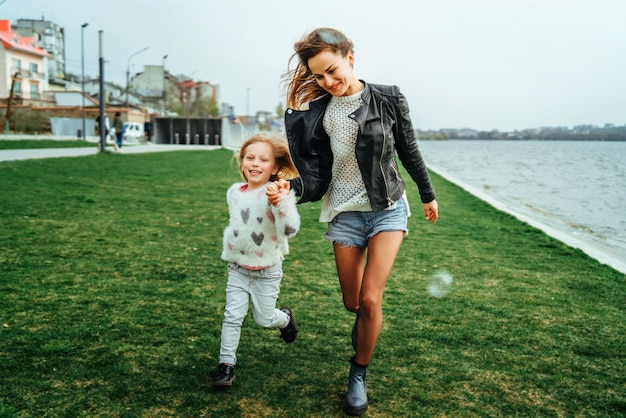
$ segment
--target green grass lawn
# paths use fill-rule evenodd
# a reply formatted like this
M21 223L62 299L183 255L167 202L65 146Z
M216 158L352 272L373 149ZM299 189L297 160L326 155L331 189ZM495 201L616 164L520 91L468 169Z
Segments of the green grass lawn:
M277 330L260 329L249 316L244 324L235 386L224 391L210 388L210 373L217 363L225 295L226 265L220 258L223 229L227 221L226 188L239 178L231 152L222 150L126 155L108 153L82 157L0 162L0 417L343 417L341 410L347 384L353 316L343 309L330 244L321 238L325 226L318 222L320 203L299 205L302 226L284 263L284 278L279 303L292 307L301 332L293 345L283 343ZM433 226L423 219L415 185L407 190L413 211L410 228L385 291L383 330L368 373L369 416L480 417L623 417L626 412L626 276L497 210L433 174L440 207L440 220ZM429 277L442 269L454 275L454 290L439 300L425 292Z

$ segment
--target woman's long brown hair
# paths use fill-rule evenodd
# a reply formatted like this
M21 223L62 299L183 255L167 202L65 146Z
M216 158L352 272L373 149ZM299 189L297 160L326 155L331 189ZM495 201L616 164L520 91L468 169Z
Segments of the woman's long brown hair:
M288 62L288 70L282 75L283 81L287 88L287 108L301 109L310 102L326 94L325 90L319 86L309 68L308 63L309 59L326 50L332 51L336 53L340 53L345 57L354 47L352 41L346 37L343 33L335 29L329 28L318 28L304 35L299 41L294 44L294 53L290 58ZM291 69L292 61L297 58L295 68Z

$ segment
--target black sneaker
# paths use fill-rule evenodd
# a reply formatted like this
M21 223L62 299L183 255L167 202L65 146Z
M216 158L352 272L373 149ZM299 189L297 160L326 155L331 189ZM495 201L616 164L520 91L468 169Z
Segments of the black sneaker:
M293 343L297 336L298 330L294 319L293 314L290 308L286 306L284 306L279 309L288 314L290 319L289 324L285 327L280 329L280 337L287 343Z
M222 363L220 363L215 370L213 379L212 386L231 386L236 379L234 369L234 365L230 365Z

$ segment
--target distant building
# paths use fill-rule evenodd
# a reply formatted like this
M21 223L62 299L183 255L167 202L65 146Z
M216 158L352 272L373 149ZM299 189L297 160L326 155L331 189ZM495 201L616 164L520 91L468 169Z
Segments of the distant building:
M42 18L41 20L27 19L18 19L16 23L12 26L12 30L16 31L21 37L33 37L39 46L43 48L48 52L49 56L47 63L47 71L50 83L65 85L64 80L66 80L65 51L65 38L64 29L53 22L47 21Z
M2 47L0 51L0 98L9 98L14 76L14 98L41 100L43 91L48 90L48 77L47 60L49 56L45 49L40 47L33 36L23 36L11 29L10 20L0 20L0 42Z
M144 65L144 71L133 76L130 82L130 91L135 93L144 98L162 98L163 96L166 81L164 69L163 65Z
M477 138L478 136L478 131L474 129L468 128L462 128L458 130L458 136L461 138L469 138L467 139L473 138Z
M470 128L462 128L460 129L440 129L440 132L446 135L448 138L453 139L460 138L467 139L478 138L478 131Z
M183 106L189 106L194 101L202 97L217 97L217 87L208 82L204 81L196 81L189 79L181 80L176 84L178 89L179 99Z
M143 71L132 76L129 82L129 103L133 96L142 101L145 105L152 106L152 111L164 112L166 107L185 116L206 114L203 108L211 100L217 101L220 86L204 81L199 81L175 76L165 71L164 67L159 65L145 65Z

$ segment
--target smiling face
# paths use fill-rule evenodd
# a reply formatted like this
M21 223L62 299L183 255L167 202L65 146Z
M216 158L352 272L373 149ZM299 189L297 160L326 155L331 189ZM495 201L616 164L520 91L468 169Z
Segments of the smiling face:
M255 142L248 145L246 148L241 161L241 171L249 186L252 189L265 185L270 179L271 175L276 175L278 171L273 154L273 148L270 143L262 142Z
M318 85L333 96L347 96L355 94L362 89L361 83L355 76L352 68L354 61L353 53L349 52L345 57L339 52L335 52L331 50L324 50L308 60L308 66Z

